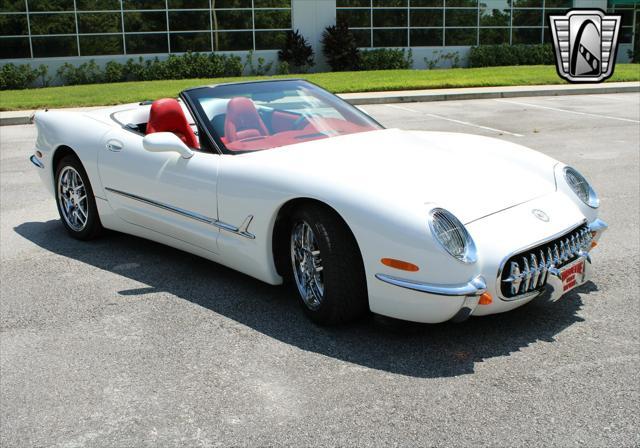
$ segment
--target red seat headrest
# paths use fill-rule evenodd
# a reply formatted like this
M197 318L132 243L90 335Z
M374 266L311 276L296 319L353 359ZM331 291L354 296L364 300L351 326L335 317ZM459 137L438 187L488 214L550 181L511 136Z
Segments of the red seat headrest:
M199 148L198 140L194 133L185 116L183 109L177 100L172 98L165 98L154 101L151 106L149 120L147 124L146 131L146 135L156 132L171 132L175 134L188 146L194 148Z
M269 135L268 131L264 123L256 109L252 100L245 97L234 97L228 102L225 123L225 136L226 141L231 142L241 139Z

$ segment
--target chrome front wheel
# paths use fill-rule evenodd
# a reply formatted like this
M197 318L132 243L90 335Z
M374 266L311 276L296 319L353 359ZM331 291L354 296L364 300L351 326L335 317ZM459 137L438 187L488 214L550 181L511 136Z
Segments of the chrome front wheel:
M291 236L290 246L291 258L293 266L293 273L297 288L304 303L310 310L318 310L323 303L325 287L324 289L323 269L321 254L317 241L312 228L305 220L294 224Z
M58 177L57 191L61 214L67 225L74 231L79 232L83 230L87 224L89 213L87 191L81 176L75 168L71 166L65 166L61 171Z

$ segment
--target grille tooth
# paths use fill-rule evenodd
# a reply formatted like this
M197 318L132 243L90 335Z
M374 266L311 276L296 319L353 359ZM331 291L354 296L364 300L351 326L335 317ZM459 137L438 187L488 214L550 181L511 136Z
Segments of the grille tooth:
M515 255L507 260L508 274L506 266L502 274L501 289L504 298L510 298L540 290L546 285L549 276L549 272L552 267L559 268L572 261L582 253L588 251L590 247L592 236L585 224L561 237Z

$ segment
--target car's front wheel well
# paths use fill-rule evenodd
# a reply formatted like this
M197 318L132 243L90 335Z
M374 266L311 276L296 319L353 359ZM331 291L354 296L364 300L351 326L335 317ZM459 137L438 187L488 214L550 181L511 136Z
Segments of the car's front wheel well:
M274 263L278 274L282 276L285 281L290 280L291 275L289 245L289 241L292 223L291 221L294 211L301 207L314 205L324 208L334 214L339 221L342 222L353 238L358 251L360 252L357 242L353 233L344 219L334 208L323 202L312 198L297 198L288 201L282 205L278 211L275 222L272 237L272 247ZM359 254L362 260L361 253Z

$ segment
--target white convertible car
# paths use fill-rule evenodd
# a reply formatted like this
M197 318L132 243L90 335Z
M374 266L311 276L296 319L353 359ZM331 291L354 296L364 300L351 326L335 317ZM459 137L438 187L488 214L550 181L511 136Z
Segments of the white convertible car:
M597 218L598 198L589 183L575 170L541 153L501 140L466 134L386 129L364 113L335 96L304 80L278 80L197 87L183 91L179 100L167 99L82 113L43 111L35 115L38 136L32 162L55 198L62 222L72 237L85 240L97 236L104 227L146 238L198 255L274 285L289 281L296 284L303 310L316 322L327 324L349 321L369 311L405 320L432 323L503 312L519 307L539 296L553 301L589 279L591 264L590 252L607 226Z

